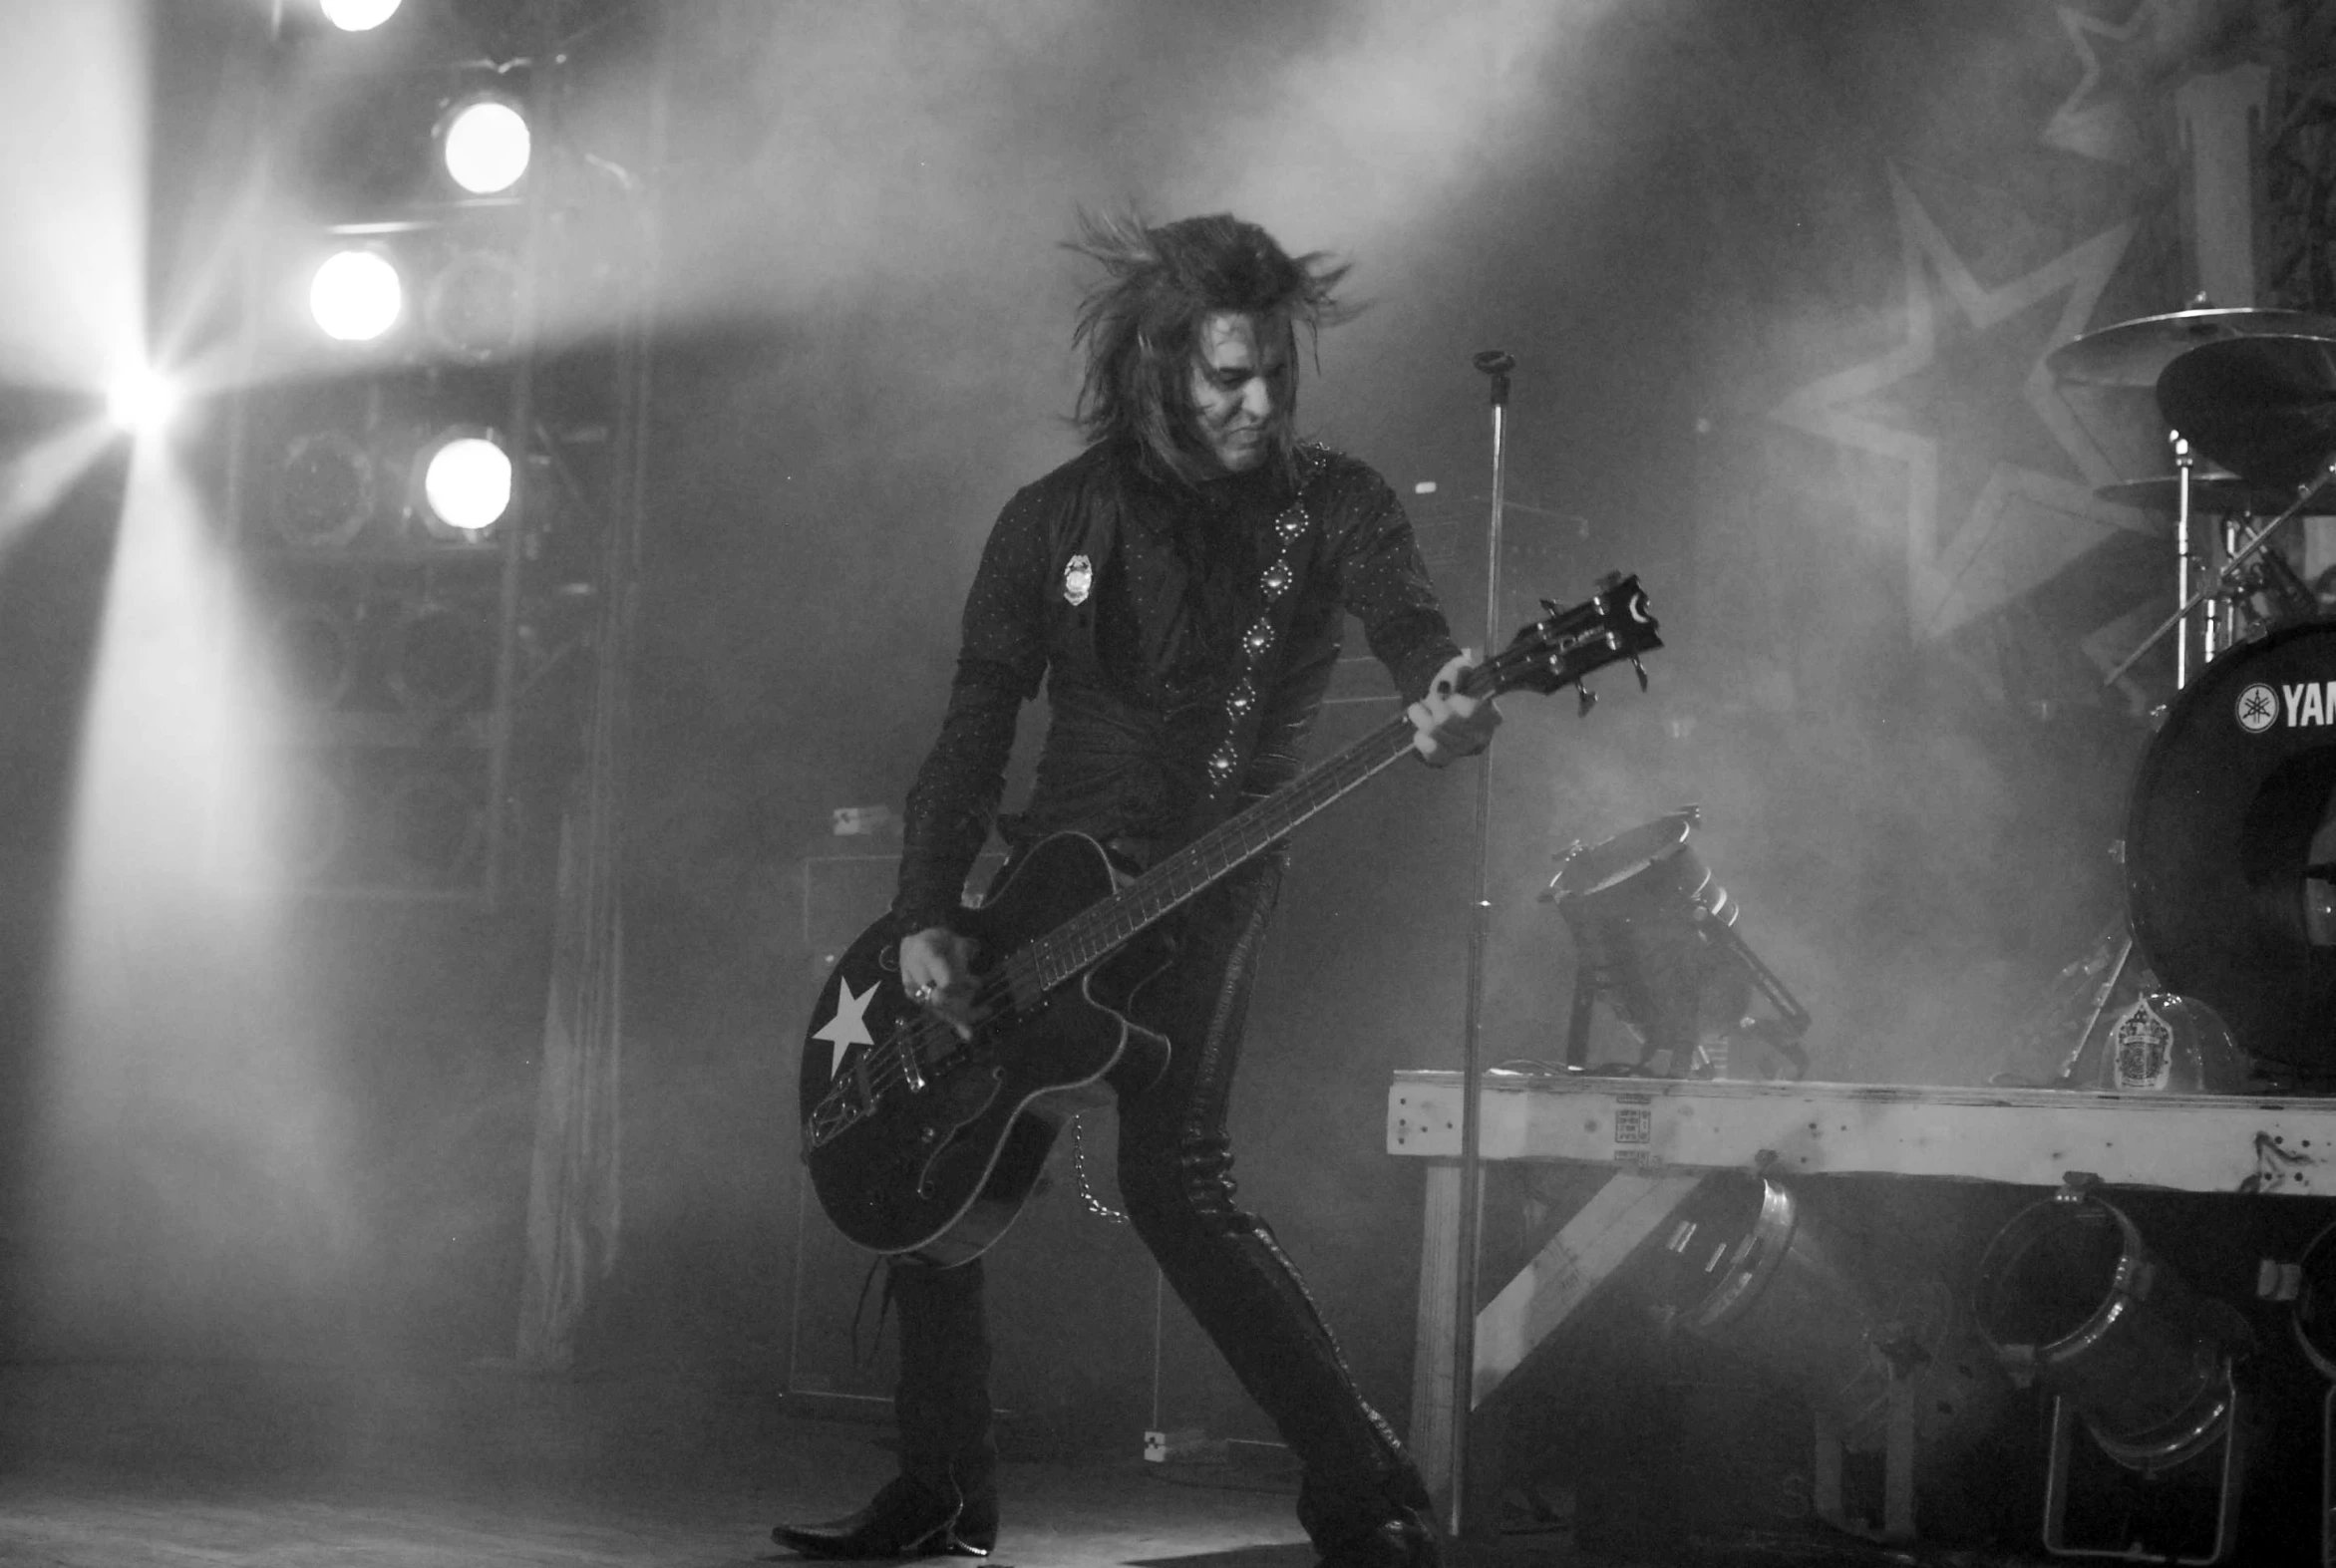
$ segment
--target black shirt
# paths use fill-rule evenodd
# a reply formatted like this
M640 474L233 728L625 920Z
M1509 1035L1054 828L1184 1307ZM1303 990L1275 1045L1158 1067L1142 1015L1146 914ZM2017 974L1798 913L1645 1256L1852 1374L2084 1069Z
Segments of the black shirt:
M1149 478L1124 448L1092 448L1011 498L992 529L964 609L962 646L947 713L908 798L897 913L909 931L943 923L994 821L1016 845L1070 827L1104 838L1177 839L1193 829L1192 808L1206 786L1205 756L1223 738L1225 692L1244 673L1243 636L1268 606L1262 579L1278 556L1294 571L1286 628L1251 673L1264 706L1255 743L1239 773L1240 794L1261 795L1294 777L1338 655L1344 614L1352 611L1407 702L1417 700L1456 649L1399 499L1367 465L1319 447L1302 447L1294 477L1275 465L1194 487ZM1017 817L996 818L1019 708L1045 680L1053 713L1030 803ZM1285 548L1276 525L1288 527L1298 501L1307 529Z

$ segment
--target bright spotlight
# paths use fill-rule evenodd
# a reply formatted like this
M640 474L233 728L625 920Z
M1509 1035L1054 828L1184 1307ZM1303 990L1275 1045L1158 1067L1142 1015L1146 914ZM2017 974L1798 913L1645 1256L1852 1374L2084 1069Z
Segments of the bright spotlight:
M398 10L401 0L319 0L320 10L329 22L345 31L367 31L382 25Z
M120 376L109 390L107 403L109 419L121 430L135 434L153 434L167 427L179 408L180 398L178 391L168 380L151 369L141 368Z
M421 488L430 513L450 527L472 534L488 528L501 518L509 504L512 486L512 460L495 440L483 433L452 432L425 454Z
M446 171L459 187L474 194L487 195L504 191L516 183L528 168L532 141L526 119L514 104L501 97L485 96L470 99L456 107L443 121L441 152Z
M362 342L379 338L395 324L403 307L403 287L395 266L380 252L368 249L346 249L329 256L316 270L310 288L310 307L315 322L326 335L342 342Z

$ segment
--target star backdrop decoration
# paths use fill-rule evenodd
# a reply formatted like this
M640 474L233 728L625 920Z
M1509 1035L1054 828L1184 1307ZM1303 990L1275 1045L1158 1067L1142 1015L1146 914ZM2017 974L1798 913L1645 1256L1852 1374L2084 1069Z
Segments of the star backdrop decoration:
M2046 125L2040 138L2047 147L2104 161L2137 163L2145 157L2144 135L2122 94L2101 92L2104 74L2098 40L2129 47L2144 37L2164 8L2164 0L2141 0L2122 24L2113 24L2084 11L2065 6L2058 8L2058 18L2078 57L2082 72L2079 82Z
M1909 622L1917 641L1936 640L2029 590L2118 531L2144 526L2131 509L2099 500L2093 489L2118 477L2110 461L2081 425L2044 367L2047 352L2084 331L2136 228L2131 220L2093 237L2017 278L1992 288L1981 284L1894 168L1889 180L1900 241L1905 308L1904 339L1873 360L1833 373L1797 390L1770 411L1771 419L1827 440L1899 463L1905 471L1904 527ZM1971 333L1985 333L2058 295L2063 301L2052 332L2032 357L2019 387L2022 401L2078 475L2044 472L1993 452L1956 455L1979 459L1986 471L1967 513L1951 530L1940 527L1942 441L1936 432L1908 428L1870 407L1878 396L1939 361L1943 317Z

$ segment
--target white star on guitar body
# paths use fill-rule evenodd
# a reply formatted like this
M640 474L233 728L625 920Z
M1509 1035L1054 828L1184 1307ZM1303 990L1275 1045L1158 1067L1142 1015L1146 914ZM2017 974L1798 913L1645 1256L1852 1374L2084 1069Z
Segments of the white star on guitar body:
M810 1036L833 1044L830 1074L831 1078L838 1071L845 1052L853 1044L873 1046L874 1042L866 1027L865 1013L878 988L873 984L864 992L855 995L847 979L838 977L838 1001L835 1016Z

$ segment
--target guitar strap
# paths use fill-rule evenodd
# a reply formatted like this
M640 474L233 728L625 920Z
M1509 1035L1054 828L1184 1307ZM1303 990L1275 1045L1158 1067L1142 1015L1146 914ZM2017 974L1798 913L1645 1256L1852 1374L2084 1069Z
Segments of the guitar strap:
M1230 814L1264 719L1264 697L1300 595L1297 591L1316 529L1311 501L1328 465L1322 448L1304 444L1296 452L1297 484L1292 499L1270 522L1271 546L1252 592L1259 609L1241 635L1238 664L1225 684L1212 741L1204 757L1205 785L1178 833L1165 844L1188 842ZM1053 540L1054 584L1089 661L1095 661L1095 599L1120 531L1122 509L1128 504L1115 472L1057 513Z
M1271 522L1272 550L1254 588L1261 609L1241 637L1239 664L1226 688L1219 720L1219 740L1206 757L1207 785L1186 823L1180 841L1188 842L1230 814L1237 800L1238 784L1254 751L1264 715L1264 696L1300 596L1296 588L1316 530L1308 495L1327 467L1320 448L1305 444L1296 452L1297 483L1293 497Z

